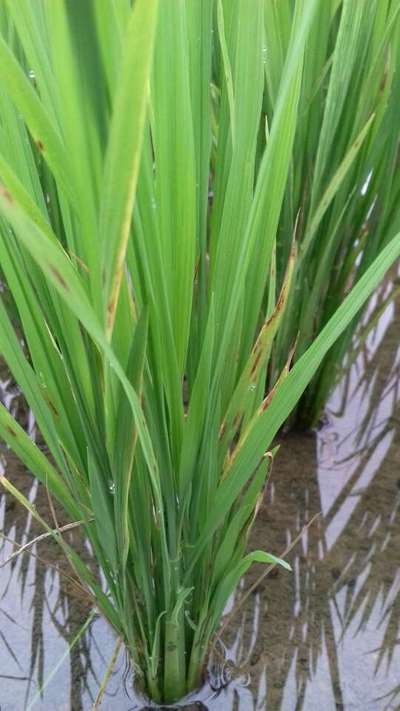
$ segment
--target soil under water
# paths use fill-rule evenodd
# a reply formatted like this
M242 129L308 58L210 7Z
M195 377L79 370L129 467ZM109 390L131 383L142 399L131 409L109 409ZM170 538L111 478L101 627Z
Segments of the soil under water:
M390 306L380 320L378 331L368 337L367 344L330 400L325 425L313 435L292 434L283 437L270 484L252 535L251 546L279 554L297 538L314 514L321 513L287 555L294 573L276 569L256 587L225 632L216 652L226 659L218 675L231 683L214 692L209 684L189 707L215 710L320 711L385 711L400 709L400 438L399 352L400 304ZM114 636L103 620L96 616L81 636L80 630L90 616L92 607L69 577L69 569L56 544L47 540L0 569L0 711L20 711L31 708L37 711L88 711L92 705L115 644ZM24 542L43 532L12 498L2 496L0 507L0 529L6 538L0 541L0 566L14 550L13 541ZM144 708L130 693L131 678L121 651L100 707L106 711L125 711ZM3 447L3 464L10 479L27 494L42 515L51 520L46 493ZM3 373L2 396L28 428L32 425L14 390ZM255 567L243 582L237 597L258 579L264 569ZM69 534L73 545L80 546L76 531ZM60 526L63 513L55 511Z

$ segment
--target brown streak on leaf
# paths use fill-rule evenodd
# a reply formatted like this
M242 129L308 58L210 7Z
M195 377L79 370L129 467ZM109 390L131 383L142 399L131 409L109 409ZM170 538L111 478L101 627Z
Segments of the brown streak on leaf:
M260 407L261 412L264 412L267 408L271 401L274 394L274 389L272 389L265 398L262 403L261 408Z
M67 283L63 277L60 273L53 265L49 264L49 266L50 270L61 286L66 290L68 290L68 286Z
M72 252L69 252L70 256L76 261L77 265L83 269L86 273L89 273L90 270L89 269L82 259Z
M387 66L384 71L383 75L381 79L379 88L380 92L383 92L385 88L387 81L388 75L388 71Z
M277 301L274 314L271 316L276 316L282 309L284 305L286 299L287 293L287 283L284 283L284 284L279 295L278 301Z
M13 199L10 193L6 188L4 185L0 185L0 192L2 196L6 199L9 204L11 204L13 203Z
M8 425L6 426L6 430L12 437L16 438L17 436L16 432Z
M107 328L111 328L113 321L115 310L115 302L113 298L108 302L107 307Z
M259 350L256 356L252 367L251 370L250 376L252 377L255 373L258 365L260 361L262 353L261 350Z
M288 375L290 368L291 363L295 352L298 340L298 336L297 336L289 352L287 360L285 365L278 379L271 390L267 395L261 404L259 410L259 414L265 411L269 405L277 390L283 379Z
M238 425L240 420L241 414L239 413L237 413L234 418L232 424L233 428L236 428Z
M58 411L54 405L50 400L47 400L49 406L55 416L58 417L59 415Z

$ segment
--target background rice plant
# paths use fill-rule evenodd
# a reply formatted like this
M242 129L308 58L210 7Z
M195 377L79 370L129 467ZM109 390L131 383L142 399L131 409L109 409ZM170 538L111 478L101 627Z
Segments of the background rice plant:
M277 284L281 284L295 226L299 252L284 326L276 338L269 375L270 386L285 363L287 352L296 334L300 334L294 360L300 357L343 299L350 286L367 268L382 248L399 229L399 152L400 120L398 100L400 86L399 63L399 21L400 3L396 0L364 2L329 0L319 6L315 20L315 32L311 32L305 51L305 67L299 100L298 119L292 162L284 196L277 239L276 258ZM285 0L281 3L265 2L266 86L264 96L264 110L269 119L273 114L287 48L293 4ZM308 427L316 424L329 393L340 375L342 362L357 323L355 320L330 351L290 421Z
M80 579L128 649L142 687L155 701L173 701L202 683L210 645L231 592L252 561L285 563L261 550L246 554L246 541L260 501L272 456L273 438L298 401L331 346L351 321L400 251L399 237L388 242L289 373L297 333L288 337L284 363L280 370L273 343L291 317L291 287L298 278L304 241L293 242L294 224L287 231L282 251L278 229L294 174L304 86L324 74L323 68L309 69L309 48L318 41L325 0L301 0L284 4L286 43L268 122L264 111L270 98L266 30L271 3L260 0L198 0L97 2L6 0L0 8L0 252L1 268L18 314L19 332L15 330L7 307L0 301L0 349L35 416L49 456L29 438L4 407L0 406L0 435L82 528L107 582L105 591L59 531L57 521L46 523L8 479L1 482L60 543ZM329 183L329 203L340 190L376 117L369 113L361 121L361 137L351 143L339 176ZM334 10L345 12L346 1L333 3L326 25L336 22ZM264 382L273 368L278 368L267 397Z

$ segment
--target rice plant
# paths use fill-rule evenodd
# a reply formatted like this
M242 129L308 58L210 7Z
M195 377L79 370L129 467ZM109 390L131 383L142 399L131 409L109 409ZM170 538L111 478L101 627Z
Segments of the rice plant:
M300 333L294 361L302 355L343 299L351 284L364 272L385 244L398 232L400 225L399 141L400 137L399 93L400 89L399 21L400 5L399 0L345 1L328 0L320 4L315 22L320 31L311 34L305 50L303 81L299 98L298 121L291 164L278 229L276 256L278 286L282 282L295 224L299 253L284 325L277 336L268 377L271 386L282 367L293 339ZM285 1L277 3L266 2L264 21L267 53L264 110L268 117L273 116L288 45L288 26L292 13L292 3ZM290 420L306 427L316 424L330 391L340 377L343 358L357 325L355 320L331 350Z
M58 530L57 521L46 522L6 477L1 481L62 546L77 575L128 650L138 685L156 702L176 701L202 683L212 641L228 599L242 575L254 561L289 566L264 550L246 553L246 544L275 452L273 438L300 398L328 350L352 320L400 252L400 237L394 237L383 249L291 369L297 334L290 342L283 366L265 396L265 383L274 341L285 325L289 295L301 253L292 227L281 286L277 281L278 229L288 183L295 173L296 132L299 128L302 88L308 77L308 47L318 42L324 0L299 0L287 4L287 47L272 114L266 121L265 104L268 56L265 52L265 29L271 4L262 0L116 0L108 2L61 0L5 0L0 8L0 265L19 318L17 331L6 306L0 301L0 349L34 414L46 449L35 444L2 405L0 409L0 435L81 529L105 578L104 589ZM337 179L329 193L331 200L345 184ZM357 152L353 149L346 163L348 171Z

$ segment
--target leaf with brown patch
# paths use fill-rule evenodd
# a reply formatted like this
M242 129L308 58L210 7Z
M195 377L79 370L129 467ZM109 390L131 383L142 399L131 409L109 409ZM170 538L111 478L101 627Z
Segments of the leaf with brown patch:
M69 289L67 282L65 280L58 270L51 264L49 264L49 268L52 273L58 282L63 288L64 289L68 291Z
M0 184L0 194L6 199L9 204L13 204L13 199L11 194L10 193L3 184Z

